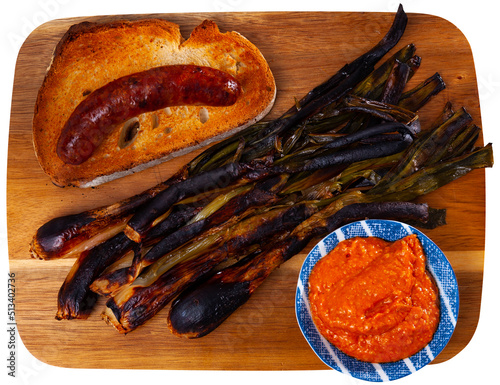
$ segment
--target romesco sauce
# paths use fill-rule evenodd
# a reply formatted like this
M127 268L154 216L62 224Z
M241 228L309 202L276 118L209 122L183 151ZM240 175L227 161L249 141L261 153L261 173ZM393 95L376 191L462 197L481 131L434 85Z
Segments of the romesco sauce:
M374 237L363 238L357 237L342 241L328 254L317 262L312 271L309 280L309 298L313 320L319 331L324 337L343 352L359 360L376 363L393 362L410 356L425 347L432 338L439 321L439 299L437 287L425 268L425 253L416 235L410 235L395 242L390 242Z

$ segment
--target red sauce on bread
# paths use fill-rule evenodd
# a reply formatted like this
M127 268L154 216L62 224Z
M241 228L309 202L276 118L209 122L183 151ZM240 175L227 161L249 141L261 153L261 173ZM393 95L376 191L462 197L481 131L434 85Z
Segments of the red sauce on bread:
M374 237L363 238L359 237L342 241L327 255L318 261L311 273L309 280L309 297L313 319L320 333L329 341L345 353L359 360L374 363L392 362L411 356L426 346L431 340L439 322L439 297L437 287L425 267L425 253L416 235L410 235L395 242L390 242Z

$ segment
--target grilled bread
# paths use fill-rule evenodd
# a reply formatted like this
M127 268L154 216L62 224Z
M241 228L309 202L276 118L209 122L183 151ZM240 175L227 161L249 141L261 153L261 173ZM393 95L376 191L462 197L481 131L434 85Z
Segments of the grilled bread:
M178 25L162 19L147 19L134 21L118 21L104 24L85 22L70 27L56 47L52 61L38 94L33 118L33 142L36 155L43 170L57 186L91 187L142 170L226 137L263 118L272 107L276 94L276 85L268 64L258 48L237 32L220 32L218 27L213 21L207 20L194 29L187 41L182 38ZM92 93L117 79L158 67L171 65L192 65L210 67L228 74L236 79L241 87L241 93L234 104L227 106L180 105L143 113L114 127L88 159L80 164L66 164L57 154L58 141L64 126L77 106ZM103 100L101 107L114 109L113 104Z

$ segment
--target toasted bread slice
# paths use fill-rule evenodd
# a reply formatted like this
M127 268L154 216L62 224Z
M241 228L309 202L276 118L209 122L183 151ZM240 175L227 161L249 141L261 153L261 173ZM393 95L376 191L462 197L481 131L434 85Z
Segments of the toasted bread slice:
M213 21L206 20L194 29L187 41L182 38L178 25L161 19L147 19L135 21L120 21L102 24L85 22L72 26L63 37L55 49L53 59L39 92L35 108L33 123L33 139L35 152L42 168L56 186L66 186L91 187L136 172L228 136L263 118L271 110L276 94L276 85L268 64L258 48L237 32L221 32ZM235 77L242 86L243 92L235 104L228 107L182 106L168 108L143 114L137 117L139 124L132 128L129 122L116 128L87 161L77 166L66 164L56 155L56 147L62 128L75 107L91 92L118 78L155 67L173 64L192 64L212 67L226 72Z

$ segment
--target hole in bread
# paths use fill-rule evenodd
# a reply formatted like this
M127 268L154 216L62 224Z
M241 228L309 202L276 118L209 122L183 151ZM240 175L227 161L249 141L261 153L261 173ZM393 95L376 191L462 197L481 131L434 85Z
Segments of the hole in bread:
M119 145L120 149L126 148L128 146L133 143L136 138L139 131L140 125L139 119L136 117L125 122L121 131L118 145Z
M159 125L159 118L157 114L155 113L153 113L152 116L151 125L152 123L152 128L154 129L158 127Z
M243 62L237 61L236 64L236 73L239 73L242 68L243 70L246 66L247 65Z
M209 114L208 110L204 107L202 107L199 112L199 119L202 124L203 124L207 122L209 118Z

